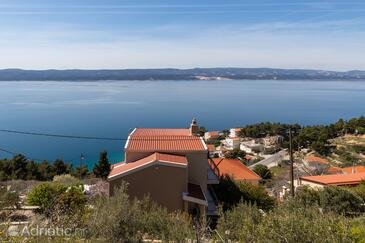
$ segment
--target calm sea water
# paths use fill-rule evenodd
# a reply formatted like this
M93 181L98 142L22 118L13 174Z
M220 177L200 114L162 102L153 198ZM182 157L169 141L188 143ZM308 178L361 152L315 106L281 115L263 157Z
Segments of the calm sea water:
M256 81L245 81L154 81L52 82L0 82L0 129L7 129L86 136L95 136L125 138L129 130L136 127L187 127L193 117L197 117L199 124L209 129L223 129L262 121L285 122L297 122L301 124L317 124L334 122L339 118L348 118L365 114L365 82L357 81ZM29 157L41 160L46 159L52 160L59 158L78 164L80 153L85 153L86 161L90 167L96 161L101 150L106 149L109 153L109 159L114 162L122 160L124 142L112 141L99 141L52 138L0 133L0 148L23 154ZM12 156L0 151L0 157L10 157Z

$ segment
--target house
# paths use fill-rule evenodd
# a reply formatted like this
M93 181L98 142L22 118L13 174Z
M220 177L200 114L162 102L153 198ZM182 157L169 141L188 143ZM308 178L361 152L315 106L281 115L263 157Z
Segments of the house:
M329 167L329 163L328 160L325 159L314 155L308 155L310 156L306 156L303 160L304 165L308 167L309 167L309 169L323 170L324 171Z
M284 137L280 135L276 135L274 136L267 136L263 138L262 137L262 141L265 147L276 146L282 144L284 140Z
M211 140L215 140L219 138L220 136L220 135L219 131L208 131L210 132L205 132L204 136L204 140L206 141Z
M255 185L258 185L259 181L260 181L261 177L247 167L238 159L215 158L210 159L210 164L212 169L216 174L219 177L225 175L231 176L231 177L235 179L235 180L248 182Z
M218 156L218 151L216 147L214 146L216 145L211 144L207 144L207 146L209 153L209 157L212 157L216 155L217 154Z
M344 174L359 173L365 172L365 166L352 166L350 167L346 167L341 169Z
M179 210L202 216L206 214L208 207L211 211L215 211L215 205L208 205L208 202L212 204L211 196L207 188L209 183L217 183L218 177L212 177L212 173L210 167L207 162L208 152L207 146L202 138L198 136L198 125L195 118L188 129L183 128L179 129L161 128L136 128L130 134L124 147L125 157L124 161L113 166L108 178L110 191L110 195L114 194L116 189L122 185L123 181L128 183L128 188L127 192L131 198L136 198L141 199L148 195L154 201L165 207L170 211Z
M236 149L240 147L240 141L241 141L239 137L227 137L223 142L224 145L228 150L232 150Z
M247 153L258 153L263 151L264 150L264 146L262 144L258 143L257 144L255 140L251 140L249 141L245 141L240 144L240 150L245 151Z
M361 180L365 180L365 172L361 172L363 173L341 174L324 175L314 176L308 176L300 177L299 180L299 185L305 185L309 186L313 188L322 188L325 186L352 186L360 184Z
M234 138L239 137L239 133L241 130L241 128L231 128L229 132L229 137Z

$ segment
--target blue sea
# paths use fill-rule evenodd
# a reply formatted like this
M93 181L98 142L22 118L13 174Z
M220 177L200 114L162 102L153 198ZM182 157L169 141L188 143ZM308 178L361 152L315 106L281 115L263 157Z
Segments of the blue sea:
M197 118L199 124L211 130L242 126L247 124L265 121L299 123L304 125L313 124L325 124L333 122L340 118L348 118L365 115L365 81L299 81L249 80L236 80L234 81L140 81L54 82L48 81L0 82L0 129L62 134L78 136L94 136L120 138L126 138L130 130L136 127L187 127L193 117ZM109 161L116 162L123 160L124 141L85 140L45 137L4 133L0 132L0 148L25 155L30 158L38 160L52 160L59 158L75 164L79 163L80 153L84 154L86 162L90 168L97 161L100 151L107 150L109 154ZM0 151L0 157L11 157L11 154Z

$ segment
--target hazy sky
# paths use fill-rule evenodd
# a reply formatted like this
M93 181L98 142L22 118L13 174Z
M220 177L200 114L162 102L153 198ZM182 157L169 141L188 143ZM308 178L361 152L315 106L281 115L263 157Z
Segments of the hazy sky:
M0 0L0 68L25 68L29 69L68 68L148 68L171 67L183 68L198 67L266 67L327 69L334 70L365 69L365 1L341 0L334 1L328 0L253 0L249 1L211 0L70 0Z

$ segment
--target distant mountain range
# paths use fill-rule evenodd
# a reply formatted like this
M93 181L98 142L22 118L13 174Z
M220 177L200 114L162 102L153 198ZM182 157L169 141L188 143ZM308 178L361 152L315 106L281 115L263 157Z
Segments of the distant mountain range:
M317 70L293 69L252 68L204 68L182 69L173 69L167 68L165 69L129 69L107 70L82 70L78 69L62 70L33 70L11 69L4 69L0 70L0 81L60 81L64 80L75 81L127 80L243 80L245 79L264 80L268 79L287 80L365 80L365 71L358 71L356 70L344 72Z

